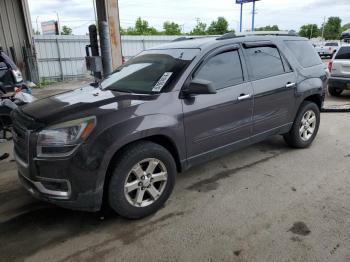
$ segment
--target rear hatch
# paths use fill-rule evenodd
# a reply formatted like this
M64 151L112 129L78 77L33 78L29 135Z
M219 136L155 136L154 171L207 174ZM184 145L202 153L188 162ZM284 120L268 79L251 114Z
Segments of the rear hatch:
M336 55L333 61L332 72L331 71L332 76L341 77L350 77L350 46L343 46L345 47L341 47L339 51Z

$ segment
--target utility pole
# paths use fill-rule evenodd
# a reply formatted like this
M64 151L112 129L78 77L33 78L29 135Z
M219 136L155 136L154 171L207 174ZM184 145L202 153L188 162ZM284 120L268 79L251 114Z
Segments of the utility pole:
M252 30L250 31L254 32L255 22L255 0L253 0L253 4L252 17Z
M313 31L313 26L314 28L313 24L311 27L311 31L309 39L313 38L312 37Z
M56 13L57 17L57 23L58 31L58 35L61 35L60 28L60 24L59 13L57 11L53 11Z
M241 2L240 5L240 32L242 32L242 25L243 11L243 2Z
M322 29L322 40L324 44L324 29L325 27L326 17L325 15Z
M36 24L37 30L36 34L39 34L39 27L38 22L39 16L37 16L36 20Z
M108 59L112 59L112 68L115 69L122 64L121 38L120 33L120 26L119 13L118 0L95 0L96 4L98 23L99 28L103 22L107 22L108 26L109 36L108 40L110 44L109 46L111 55ZM101 31L100 33L100 39L101 37ZM104 57L101 58L104 59Z

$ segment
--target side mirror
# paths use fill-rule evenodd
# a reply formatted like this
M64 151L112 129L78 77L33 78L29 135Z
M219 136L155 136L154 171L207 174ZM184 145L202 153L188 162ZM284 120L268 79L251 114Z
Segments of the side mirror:
M193 79L190 83L188 87L182 91L184 94L188 96L188 95L205 94L215 94L217 93L216 90L213 85L212 82L206 80L200 79Z
M8 68L6 64L7 63L1 62L0 63L0 70L7 70Z

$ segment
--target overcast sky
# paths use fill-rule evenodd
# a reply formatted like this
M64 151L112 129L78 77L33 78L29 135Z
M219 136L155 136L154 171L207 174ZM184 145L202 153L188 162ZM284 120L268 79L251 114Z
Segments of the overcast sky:
M229 21L230 27L236 30L238 29L239 14L239 5L235 5L235 0L143 0L119 0L121 27L126 28L132 26L137 17L141 17L149 22L150 25L160 30L164 21L169 20L174 21L184 27L185 32L189 32L196 23L197 18L208 24L219 16L223 16ZM289 30L291 29L298 30L301 25L308 23L315 23L321 25L325 16L338 16L342 19L343 24L350 23L350 0L261 0L256 3L256 27L277 24L282 29ZM30 7L32 20L34 30L37 27L36 22L37 20L40 28L40 22L51 20L56 20L56 12L58 12L61 21L61 25L67 25L72 28L74 34L85 34L89 25L94 21L95 17L93 4L93 0L28 0ZM252 4L244 4L244 10L243 29L250 29L251 25Z

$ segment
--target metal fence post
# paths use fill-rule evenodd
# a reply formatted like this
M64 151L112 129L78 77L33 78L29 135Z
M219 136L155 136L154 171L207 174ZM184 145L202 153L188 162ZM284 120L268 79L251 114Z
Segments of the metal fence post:
M145 43L145 39L144 38L140 41L142 41L142 46L143 50L146 50Z
M60 48L59 44L59 40L60 39L56 38L57 49L58 55L58 59L60 67L61 76L61 80L64 81L64 74L62 60Z

